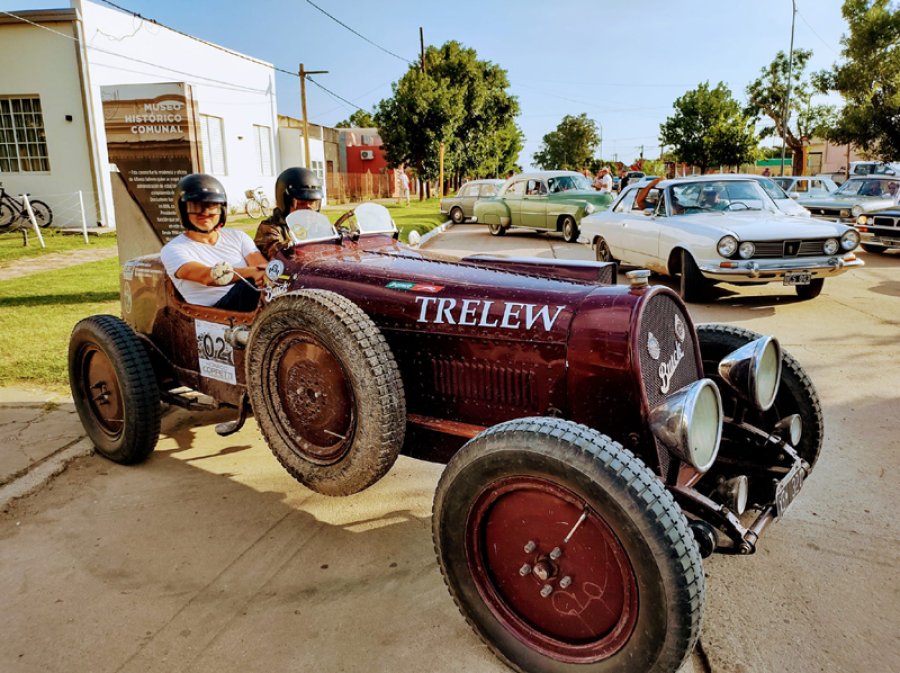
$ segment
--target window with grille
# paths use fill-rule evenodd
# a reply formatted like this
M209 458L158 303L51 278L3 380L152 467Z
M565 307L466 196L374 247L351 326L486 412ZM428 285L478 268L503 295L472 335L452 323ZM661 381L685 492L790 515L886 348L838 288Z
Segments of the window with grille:
M203 169L206 173L222 175L226 175L226 167L224 143L224 127L222 118L200 114L201 143L203 159Z
M311 163L311 168L319 178L320 180L324 181L325 177L324 166L324 162L322 161L313 160Z
M271 130L268 126L254 125L257 147L257 151L258 163L261 175L273 175L272 162L271 139Z
M0 98L0 172L45 172L50 170L41 106L39 97Z

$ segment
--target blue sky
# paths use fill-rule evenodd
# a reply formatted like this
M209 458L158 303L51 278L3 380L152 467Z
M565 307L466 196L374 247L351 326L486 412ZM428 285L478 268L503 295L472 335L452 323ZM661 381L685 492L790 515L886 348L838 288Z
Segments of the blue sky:
M419 54L419 27L423 27L426 45L454 39L506 69L523 112L517 120L526 137L521 162L527 168L544 135L555 128L564 115L586 113L602 127L602 157L630 161L637 157L643 144L645 157L658 157L658 127L672 111L672 101L702 81L725 82L742 102L746 86L780 49L787 51L791 35L791 0L648 0L638 3L594 1L439 2L396 0L385 3L315 0L315 4L398 58L359 38L304 0L259 0L249 3L227 0L116 0L116 4L180 30L294 71L302 61L307 69L330 71L316 79L336 94L367 110L391 93L390 83L397 81ZM839 0L798 0L794 45L814 50L811 70L824 69L840 59L840 38L846 31ZM354 108L313 86L306 87L310 120L330 126L347 117ZM299 83L296 77L277 75L278 112L300 117ZM0 0L0 10L68 7L67 0Z

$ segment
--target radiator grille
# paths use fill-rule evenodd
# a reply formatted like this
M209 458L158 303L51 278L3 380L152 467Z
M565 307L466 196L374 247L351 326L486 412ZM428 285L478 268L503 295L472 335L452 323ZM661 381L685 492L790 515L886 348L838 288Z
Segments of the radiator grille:
M676 350L676 344L680 344L684 355L674 372L667 393L672 393L696 380L698 364L694 352L694 332L688 317L670 296L663 294L655 294L649 301L643 312L638 345L640 356L641 373L649 404L651 408L663 400L665 396L661 391L661 380L659 373L661 364L669 362ZM648 347L650 333L652 333L660 347L659 358L653 358ZM684 329L684 339L680 340L676 331L676 316L680 319Z
M519 408L531 409L536 408L533 371L497 365L485 362L470 362L446 359L433 359L432 364L432 374L435 390L439 395L456 400L477 401Z
M787 258L821 256L825 254L823 250L825 239L807 240L771 241L754 242L756 249L753 258Z
M875 216L873 219L873 225L876 226L889 227L896 228L900 227L900 218L896 217L884 216Z

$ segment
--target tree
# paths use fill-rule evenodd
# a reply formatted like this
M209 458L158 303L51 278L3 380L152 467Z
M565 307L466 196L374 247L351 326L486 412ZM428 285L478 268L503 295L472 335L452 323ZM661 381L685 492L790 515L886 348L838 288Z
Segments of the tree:
M351 114L349 118L336 124L335 128L371 128L376 127L375 119L372 113L359 108Z
M660 126L660 144L670 146L678 161L698 166L704 172L710 167L725 165L737 165L753 161L757 153L758 138L754 129L754 120L743 112L727 87L721 82L713 89L706 81L677 99L673 105L677 111Z
M377 107L375 121L380 133L388 162L393 166L408 165L414 167L419 177L430 179L436 178L439 170L439 145L445 143L445 173L461 175L496 175L512 168L521 146L521 133L513 121L519 111L518 100L508 93L509 82L505 70L490 62L478 60L476 51L451 40L440 47L429 46L425 53L425 73L417 65L411 67L400 80L392 85L393 96L380 102Z
M566 115L555 129L544 136L541 147L533 156L534 163L545 170L553 169L580 170L590 165L595 150L599 144L600 138L596 124L593 120L589 119L584 112L577 116Z
M780 50L772 63L761 69L760 77L748 85L746 90L748 102L745 112L754 117L765 114L774 124L763 128L761 137L777 136L783 139L785 146L792 152L792 164L795 176L804 174L806 166L805 148L812 136L824 136L835 120L835 107L827 105L812 105L811 100L817 89L804 74L807 63L812 55L812 50L796 49L793 53L789 109L785 110L789 65L789 57Z
M822 88L839 91L845 100L845 106L838 120L826 137L836 142L856 145L866 154L885 161L896 160L900 155L900 10L893 8L888 0L845 0L842 13L849 26L849 35L842 38L844 63L837 65L830 71L819 73L819 83Z

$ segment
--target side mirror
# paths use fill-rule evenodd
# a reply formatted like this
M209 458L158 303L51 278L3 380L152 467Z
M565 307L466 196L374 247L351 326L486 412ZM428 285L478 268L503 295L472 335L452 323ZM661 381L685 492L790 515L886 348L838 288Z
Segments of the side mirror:
M800 195L800 194L796 192L793 192L788 194L788 196L792 199L796 200L799 199Z

